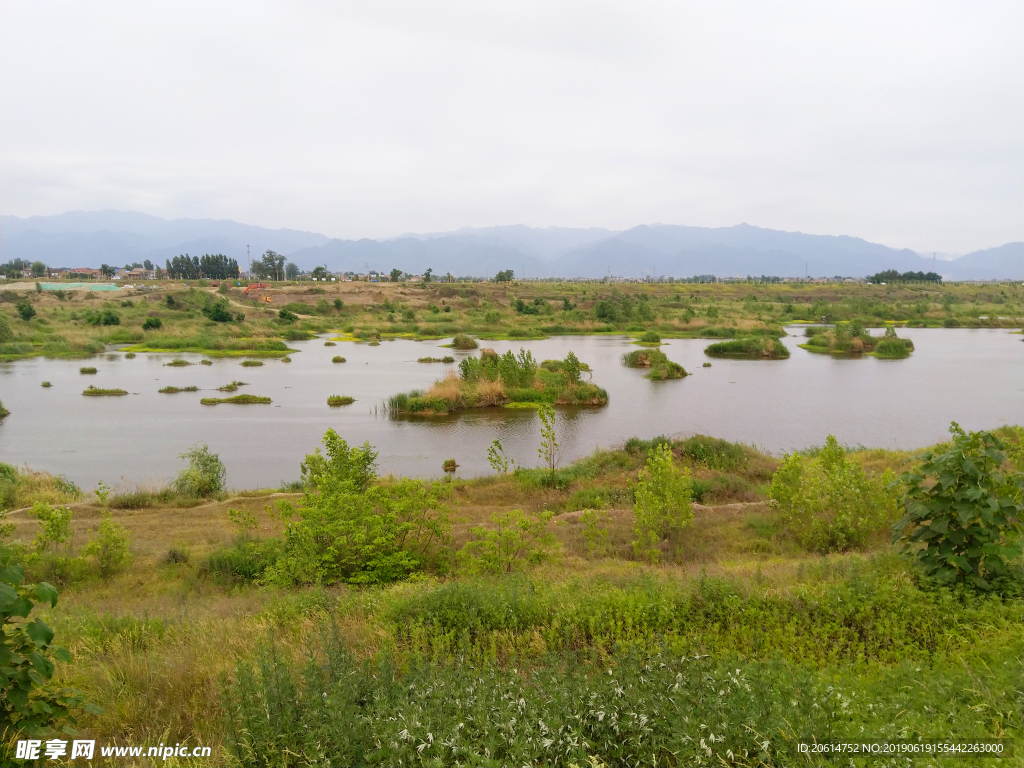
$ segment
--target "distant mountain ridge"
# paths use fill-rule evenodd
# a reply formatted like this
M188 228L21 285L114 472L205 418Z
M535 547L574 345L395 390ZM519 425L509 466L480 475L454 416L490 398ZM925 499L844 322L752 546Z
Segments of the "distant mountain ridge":
M465 228L449 232L404 235L388 239L333 239L321 234L287 229L274 230L226 220L198 219L168 220L136 212L98 211L23 218L0 216L0 260L40 260L51 266L97 266L101 263L120 265L147 260L160 264L177 254L223 253L245 265L247 244L254 258L269 248L283 254L305 270L323 264L333 271L364 271L367 267L387 272L395 267L417 275L430 266L436 274L485 277L510 268L519 277L579 277L672 275L678 278L710 273L719 276L864 276L885 270L938 272L948 279L1024 279L1024 243L1012 243L971 253L951 261L933 260L906 249L897 249L849 236L813 235L762 228L746 224L716 228L655 224L618 231L599 228L533 228L523 225Z

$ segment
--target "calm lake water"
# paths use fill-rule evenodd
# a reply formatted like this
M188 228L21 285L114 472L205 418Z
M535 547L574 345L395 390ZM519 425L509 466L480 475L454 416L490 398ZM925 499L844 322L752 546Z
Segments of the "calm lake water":
M293 343L292 363L268 360L263 367L243 368L238 359L215 359L212 366L165 367L175 355L100 355L86 361L36 359L0 364L0 398L11 413L0 425L0 460L62 474L89 489L100 479L115 485L124 479L146 482L173 477L181 466L176 455L203 440L227 465L229 485L240 488L275 486L281 481L297 479L302 458L318 445L326 428L333 428L352 445L368 441L378 449L381 472L415 476L439 476L443 459L455 457L463 477L490 473L485 451L496 437L523 466L538 465L539 424L534 411L473 412L446 418L392 419L377 410L388 395L427 386L453 365L416 363L417 357L451 354L436 342L392 341L376 347L348 342L325 348L321 340ZM822 443L829 433L848 445L913 449L944 439L951 419L970 430L1020 422L1024 390L1024 343L1007 330L907 329L899 332L915 341L916 353L902 361L836 359L801 351L802 329L790 329L791 358L783 361L712 361L712 368L703 368L705 340L673 340L661 348L694 375L677 381L652 382L620 363L620 356L636 347L620 337L560 337L539 341L485 342L499 352L528 348L538 360L564 357L570 349L593 368L593 381L609 391L610 405L597 409L559 409L558 426L562 463L635 436L706 434L756 445L776 453ZM273 405L200 406L201 396L226 396L215 392L157 394L160 387L193 385L212 390L233 380L250 382L238 392L272 397ZM89 398L80 394L88 385L129 390L127 397ZM329 394L353 395L355 404L333 410L325 404ZM97 375L80 375L83 364L98 367ZM349 360L344 364L330 363L338 353Z

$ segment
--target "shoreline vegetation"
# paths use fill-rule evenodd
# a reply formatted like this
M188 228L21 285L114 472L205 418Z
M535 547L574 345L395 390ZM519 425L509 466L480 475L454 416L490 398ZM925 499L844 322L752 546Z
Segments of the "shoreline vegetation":
M913 341L898 337L895 328L887 325L883 337L872 336L860 323L849 323L829 328L815 327L804 330L807 342L798 346L811 352L847 357L858 357L862 355L868 355L883 359L902 359L910 356L914 348Z
M642 368L649 369L646 378L654 380L679 379L690 375L681 365L672 361L662 352L656 349L641 349L624 354L622 358L623 364L631 368Z
M427 391L416 390L392 396L385 401L384 410L392 416L413 415L441 415L472 408L511 407L530 407L544 405L604 406L608 401L607 392L592 383L581 379L581 374L590 370L570 351L564 361L547 361L539 365L529 351L521 348L517 356L511 350L500 356L492 349L484 348L478 357L468 356L461 359L457 371L450 371Z
M941 328L1021 328L1022 286L1006 284L888 284L675 283L621 284L557 282L343 283L320 288L301 283L272 283L264 292L274 300L270 304L245 296L242 286L224 283L217 289L202 281L188 287L176 281L153 281L141 289L120 289L116 300L92 291L24 293L4 289L0 312L0 361L38 356L73 358L91 357L116 344L123 353L201 354L210 357L286 357L296 352L287 342L333 332L332 341L376 342L395 338L434 340L459 337L459 343L476 344L478 340L527 340L559 335L629 335L642 345L669 338L743 339L752 336L779 337L786 324L859 322L864 328L894 326ZM28 303L33 312L19 313L14 305ZM272 306L288 307L285 317Z
M790 353L787 347L778 338L762 337L752 337L710 344L704 351L709 357L754 360L765 360L786 359L790 357Z
M498 440L487 453L495 473L482 478L424 480L378 476L373 446L350 446L332 429L296 469L301 479L280 488L228 491L225 465L203 445L184 453L185 469L166 486L127 483L87 493L65 478L0 463L4 566L16 561L28 595L36 584L52 584L54 602L36 600L31 614L53 630L55 683L82 692L68 724L104 744L130 733L137 742L211 746L210 765L309 765L327 756L338 765L561 764L592 765L661 764L668 749L679 764L796 765L807 762L797 743L870 733L874 740L1002 740L1011 755L1024 748L1020 681L1024 666L1024 591L1020 547L1021 427L966 434L953 424L949 441L919 452L845 448L832 439L781 458L710 436L634 438L564 466L548 459L542 430L540 468L510 465ZM974 543L988 536L984 551L953 549L965 572L940 553L955 540L929 524L939 517L959 536L954 495L975 489L1007 513L1003 523L971 522ZM1004 756L971 755L971 766L1002 766ZM935 765L962 766L963 756L936 755ZM933 483L937 473L951 473L949 493ZM823 756L818 762L839 765L847 756ZM494 726L514 717L515 729Z

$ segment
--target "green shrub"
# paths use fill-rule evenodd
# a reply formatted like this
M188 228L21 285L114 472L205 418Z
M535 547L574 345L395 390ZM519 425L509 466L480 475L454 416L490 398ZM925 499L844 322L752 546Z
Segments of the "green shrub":
M647 331L640 337L639 342L646 344L661 344L661 337L656 331Z
M977 589L988 590L1002 583L1020 581L1022 518L1022 468L1019 461L1008 461L1004 442L988 431L966 432L954 421L949 429L953 437L951 444L919 455L920 467L901 476L905 491L906 515L893 527L893 539L917 557L928 575L943 584L966 583Z
M715 469L725 471L736 469L746 464L748 459L746 452L741 445L705 435L696 435L682 441L678 446L682 454L697 463L710 469Z
M537 564L547 559L557 546L557 538L547 530L552 514L546 511L534 514L527 514L518 509L494 513L491 517L493 528L475 526L471 530L474 539L466 543L459 554L464 567L471 572L498 574L508 574L527 565Z
M478 346L476 340L464 333L457 333L453 338L452 344L454 348L463 350L476 349Z
M355 402L354 397L346 396L332 395L327 400L327 404L331 407L337 407L347 405Z
M450 487L440 483L428 485L409 478L386 485L374 485L376 454L368 443L353 449L331 429L324 436L326 456L318 449L302 463L302 478L305 489L302 508L298 511L287 502L280 503L286 518L300 517L287 525L282 554L263 576L267 582L281 584L385 583L405 578L424 568L433 545L447 539L449 511L444 502L450 494Z
M85 318L87 324L96 326L100 325L107 326L120 325L120 316L114 310L108 309L97 311L89 310Z
M279 318L282 322L293 322L298 320L298 315L291 311L283 308L278 312Z
M346 362L346 358L342 356L335 356L333 357L332 358L332 363L341 364L339 363L344 363Z
M80 374L87 375L97 374L97 368L93 367L79 367Z
M883 529L895 520L897 509L897 494L893 488L894 474L888 469L879 477L867 476L860 465L848 459L844 450L833 436L829 435L817 458L809 459L797 453L787 455L774 475L767 495L779 510L785 526L802 546L809 550L824 553L864 548L872 535Z
M209 451L208 445L202 441L178 456L179 460L188 460L188 467L180 472L177 478L170 485L177 494L191 498L211 498L224 491L226 479L226 470L218 455Z
M664 445L659 445L650 452L634 488L634 552L638 556L656 563L660 556L659 544L671 534L681 530L692 523L691 484L688 468L680 469L675 465L671 449Z
M131 559L129 548L129 538L126 530L114 522L111 516L108 514L103 516L96 537L88 542L82 550L83 557L94 557L101 577L105 579L125 569L130 565Z
M242 361L241 366L244 367L260 367L264 365L264 362L260 360L254 360L251 359Z
M213 552L202 563L200 572L224 583L255 583L261 580L268 569L275 564L284 550L283 543L280 539L273 538L260 541L253 541L241 536L233 546Z
M215 322L224 323L232 321L233 315L229 308L228 300L222 298L208 304L203 310L203 314L209 319Z
M16 303L16 309L21 319L27 322L36 316L36 311L30 300L28 298L24 298Z

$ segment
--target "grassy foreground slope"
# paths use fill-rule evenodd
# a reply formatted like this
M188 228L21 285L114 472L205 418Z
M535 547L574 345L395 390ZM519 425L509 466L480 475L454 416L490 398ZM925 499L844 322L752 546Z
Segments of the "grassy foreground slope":
M35 578L66 579L58 606L42 612L76 662L58 667L61 680L83 689L104 712L80 719L79 730L108 744L187 743L215 746L209 765L610 765L818 765L829 761L797 752L798 739L1002 739L1021 755L1024 640L1020 588L989 594L936 588L908 558L892 551L886 526L871 532L861 550L819 556L803 548L764 493L780 462L749 448L700 436L671 444L674 465L689 472L694 505L692 524L661 541L657 566L638 559L632 546L635 484L649 450L666 441L631 440L620 450L602 451L554 472L530 469L424 487L443 490L453 513L449 539L430 556L421 577L389 585L270 586L259 581L282 546L282 500L302 506L302 495L268 490L196 501L169 489L117 488L107 500L113 519L127 530L133 557L130 568L105 580L87 570L68 574L50 554L33 565ZM505 575L483 574L451 556L514 507L535 518L549 512L547 557L533 565L523 561ZM20 473L6 487L12 541L29 542L40 528L24 506L46 498L71 505L76 542L96 535L105 507L57 478ZM869 450L846 454L871 476L908 467L909 453ZM937 765L1007 765L1005 761L973 757L930 760ZM393 490L410 481L385 478L369 487ZM877 758L854 759L854 765L879 765Z

